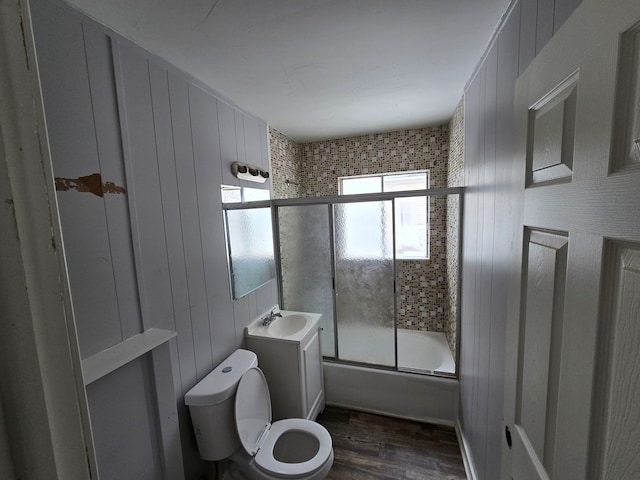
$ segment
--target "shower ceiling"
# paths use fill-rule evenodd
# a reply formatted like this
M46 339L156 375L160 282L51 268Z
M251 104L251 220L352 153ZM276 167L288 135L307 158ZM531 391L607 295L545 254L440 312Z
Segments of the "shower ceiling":
M135 0L65 0L95 19L168 61L212 88L241 108L261 118L286 135L300 142L440 124L449 120L473 71L508 5L510 0Z

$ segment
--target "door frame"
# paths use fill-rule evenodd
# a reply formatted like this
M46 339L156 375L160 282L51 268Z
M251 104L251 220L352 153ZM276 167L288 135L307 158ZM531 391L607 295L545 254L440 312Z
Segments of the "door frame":
M97 469L66 267L36 58L29 4L27 0L0 1L0 97L4 100L0 113L0 190L3 200L0 233L2 246L0 284L3 292L0 304L0 328L3 332L0 343L0 385L7 437L11 444L11 467L16 475L35 479L98 478ZM5 453L0 451L3 462Z

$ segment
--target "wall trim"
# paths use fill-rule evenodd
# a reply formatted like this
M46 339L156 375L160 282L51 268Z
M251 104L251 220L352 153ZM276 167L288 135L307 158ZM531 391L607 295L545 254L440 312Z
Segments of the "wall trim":
M465 436L460 423L459 419L455 422L454 426L460 448L462 458L464 467L468 480L478 480L479 478L472 458L470 454L471 450Z

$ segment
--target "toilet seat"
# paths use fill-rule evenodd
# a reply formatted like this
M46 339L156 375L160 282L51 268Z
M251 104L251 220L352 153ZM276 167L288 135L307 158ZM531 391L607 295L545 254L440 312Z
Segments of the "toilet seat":
M330 434L324 427L317 423L306 419L283 419L272 424L263 444L255 456L257 466L268 472L287 477L294 477L313 473L323 467L332 454L332 443ZM318 441L319 446L314 456L305 462L293 463L279 462L274 455L274 447L279 439L283 434L292 433L298 431L314 436Z
M260 368L252 367L242 377L238 385L235 403L235 413L236 427L244 450L254 458L256 466L267 473L286 478L305 477L321 469L332 456L332 441L329 432L322 426L312 421L304 419L286 419L277 421L271 424L272 417L270 397L265 377ZM317 451L309 460L295 463L281 462L274 457L274 448L279 439L286 434L294 434L299 431L316 438L318 444Z

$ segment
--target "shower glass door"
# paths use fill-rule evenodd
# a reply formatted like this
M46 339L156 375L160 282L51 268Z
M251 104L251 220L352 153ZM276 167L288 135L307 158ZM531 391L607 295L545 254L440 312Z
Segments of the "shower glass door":
M335 358L333 282L330 211L329 205L278 206L278 229L280 256L282 308L286 310L302 311L322 314L321 321L321 343L323 356Z
M396 363L394 277L393 212L392 200L349 203L335 203L334 208L335 279L336 317L339 360L394 367Z

